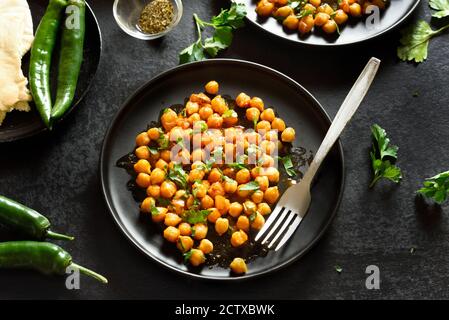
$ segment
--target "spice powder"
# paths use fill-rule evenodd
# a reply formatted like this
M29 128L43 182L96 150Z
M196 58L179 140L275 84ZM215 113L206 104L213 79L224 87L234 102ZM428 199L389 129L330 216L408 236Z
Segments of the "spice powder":
M141 13L140 18L138 24L139 28L144 32L150 34L154 34L159 33L165 30L172 24L174 16L174 10L172 2L169 0L154 0L147 4L144 8Z

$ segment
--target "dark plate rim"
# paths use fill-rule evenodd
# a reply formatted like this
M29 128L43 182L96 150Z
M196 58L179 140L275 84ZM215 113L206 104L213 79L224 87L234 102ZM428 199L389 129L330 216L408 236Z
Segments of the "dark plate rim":
M90 90L92 86L95 81L99 67L101 63L103 50L103 42L101 29L96 16L93 10L86 0L86 5L92 15L93 18L98 30L100 48L100 52L98 64L96 66L93 74L91 80L86 88L82 93L77 100L55 124L56 127L61 124L84 99L87 94ZM41 128L16 137L12 137L7 139L0 139L0 143L7 143L27 139L40 134L44 132L50 131L46 126Z
M383 35L391 31L403 23L416 9L419 4L420 4L421 0L413 0L416 1L412 8L400 19L393 24L389 27L373 35L360 40L351 41L342 43L311 43L304 40L298 40L287 38L279 34L270 31L264 28L263 26L247 17L245 19L251 23L251 24L269 34L285 41L288 41L292 43L314 47L339 47L361 43L368 41Z
M105 158L106 149L116 122L120 119L128 105L131 102L138 96L144 93L146 89L158 81L172 74L176 74L178 71L191 68L196 65L205 65L225 63L229 63L239 65L245 67L249 66L272 74L285 80L304 93L317 106L316 110L322 114L324 120L330 125L332 121L330 117L323 107L313 95L301 85L293 79L274 69L260 64L248 61L235 59L212 59L198 62L193 62L177 66L159 74L147 82L130 95L122 105L112 120L110 125L106 132L101 149L99 167L102 192L108 209L112 216L115 223L126 237L139 251L152 260L172 271L192 278L204 280L227 281L240 281L260 277L281 269L293 263L305 255L322 237L327 230L337 214L343 195L346 178L345 161L343 148L340 138L337 145L341 161L341 168L342 176L339 188L340 190L337 201L334 207L330 218L321 230L309 244L301 251L289 259L270 269L250 274L237 277L227 277L229 278L202 275L179 269L148 253L138 242L126 228L121 221L108 196L107 186L105 182L106 169Z

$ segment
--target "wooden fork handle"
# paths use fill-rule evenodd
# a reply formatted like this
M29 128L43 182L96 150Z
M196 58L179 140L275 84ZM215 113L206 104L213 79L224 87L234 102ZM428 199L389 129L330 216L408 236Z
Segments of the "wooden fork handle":
M321 164L329 152L360 105L372 83L380 65L380 60L373 57L369 61L357 80L349 93L346 97L328 131L305 175L303 179L308 182L311 183L315 175Z

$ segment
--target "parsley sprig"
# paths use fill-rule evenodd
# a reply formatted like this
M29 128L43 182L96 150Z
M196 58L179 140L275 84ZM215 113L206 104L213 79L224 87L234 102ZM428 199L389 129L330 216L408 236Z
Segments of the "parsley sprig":
M440 35L449 28L449 24L448 24L437 30L433 30L429 24L425 20L421 20L401 31L402 37L400 40L400 45L397 50L397 54L400 59L404 61L414 61L418 63L422 62L427 59L428 53L428 46L431 39ZM430 0L429 4L432 9L437 10L432 16L436 18L443 18L449 16L449 0Z
M446 171L425 180L422 188L418 190L418 193L428 198L432 199L439 204L441 204L447 200L449 193L449 171Z
M390 140L387 136L386 131L378 125L374 124L371 128L373 138L374 142L370 154L374 175L373 179L369 187L372 188L380 179L384 178L392 181L398 183L402 177L402 173L400 169L391 162L397 160L397 155L398 147L390 144Z
M233 31L245 25L243 20L246 15L246 8L245 4L232 2L230 9L222 9L219 15L215 16L208 22L203 20L196 14L193 15L197 30L198 36L197 41L181 51L179 56L180 64L183 64L189 62L205 60L208 57L215 57L218 53L220 51L225 49L231 45L233 38ZM207 27L212 27L214 30L213 37L207 38L203 41L202 36L203 30Z

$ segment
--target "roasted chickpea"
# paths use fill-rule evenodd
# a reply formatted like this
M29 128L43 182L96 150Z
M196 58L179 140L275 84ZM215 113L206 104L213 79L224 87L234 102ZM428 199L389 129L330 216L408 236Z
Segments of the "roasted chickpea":
M214 202L213 198L208 195L205 195L201 200L201 205L202 209L208 209L213 207L214 206Z
M146 192L148 196L155 198L155 199L160 197L160 186L158 185L149 185Z
M207 239L202 239L198 247L198 249L202 251L204 254L208 254L212 252L213 250L213 245L211 241Z
M176 227L170 226L169 226L163 231L164 238L170 242L176 243L180 235L180 231Z
M151 172L151 167L150 163L147 160L143 159L139 159L134 165L134 169L136 173L143 173L150 174Z
M140 211L146 213L150 213L152 208L156 205L156 202L154 198L152 197L146 197L141 204Z
M228 108L227 103L225 99L219 95L218 95L212 99L211 104L213 111L221 115L226 111L228 110Z
M250 227L250 222L248 217L243 215L240 215L237 220L236 225L239 230L244 230L242 231L248 232Z
M264 103L262 99L258 97L252 97L250 101L250 107L255 108L256 108L261 112L265 111L264 110Z
M271 125L268 121L264 120L258 122L256 126L256 130L259 132L267 132L271 130Z
M286 18L288 16L293 14L294 13L292 8L289 6L284 6L279 8L278 8L275 13L275 16L278 17Z
M232 204L231 202L228 212L230 216L234 217L234 218L239 216L243 210L243 205L238 202L233 202Z
M220 236L227 232L227 231L229 227L229 222L227 218L218 218L216 221L215 226L215 230Z
M151 173L151 184L156 184L158 185L164 182L166 175L165 171L159 168L155 168Z
M271 126L271 128L280 132L284 131L286 127L285 123L282 119L278 118L276 118L272 121Z
M176 192L177 190L176 184L171 181L163 181L161 185L161 196L165 198L172 198Z
M137 175L136 182L136 183L139 187L144 188L148 188L148 187L150 184L150 175L149 175L145 173L140 173Z
M219 86L218 82L214 81L209 81L205 86L205 90L208 94L215 95L217 94L219 90Z
M168 161L169 163L171 158L171 154L170 150L162 150L160 154L160 158L161 158L168 163Z
M223 122L223 118L218 114L214 113L207 119L207 124L209 128L214 128L218 129L222 127Z
M178 116L177 115L172 109L168 108L164 110L162 115L161 118L161 122L163 126L166 131L169 131L177 125Z
M147 132L148 135L151 140L157 140L160 136L160 130L157 128L150 128Z
M281 140L284 142L288 142L290 143L294 141L295 139L295 131L293 128L289 127L282 132L281 136Z
M170 213L167 213L165 218L164 223L166 226L172 226L174 227L178 225L182 220L177 214L169 212Z
M262 202L264 197L264 192L260 190L256 190L251 196L251 200L255 203L258 204Z
M293 30L297 30L299 25L299 20L296 16L292 15L291 15L287 17L283 20L283 25L288 29Z
M197 198L201 199L207 195L207 187L201 183L194 183L194 184L192 187L192 191L196 198Z
M329 34L335 33L337 30L337 25L335 21L333 20L328 20L325 25L322 26L323 31Z
M298 28L298 29L301 34L305 34L311 32L315 24L315 20L313 16L314 15L308 15L306 16L301 18L300 21Z
M192 94L189 99L190 101L199 103L201 105L210 104L211 101L209 97L203 93L198 93L200 94Z
M265 191L269 186L269 180L267 176L259 176L255 178L255 180L258 184L261 191Z
M208 192L209 195L214 198L218 195L225 195L225 192L223 186L220 182L215 182L211 184L209 189Z
M362 9L359 3L354 3L349 6L349 12L351 16L356 17L360 17L362 14Z
M271 2L275 3L279 6L286 6L289 2L289 0L268 0Z
M248 200L243 203L243 205L244 213L249 216L250 215L256 212L257 208L256 204L253 202L249 200Z
M194 232L194 239L199 240L206 238L208 230L208 228L206 224L200 223L198 223L193 226Z
M326 13L322 12L320 12L316 14L314 22L316 26L323 26L330 20L330 16Z
M335 13L334 19L336 23L340 25L346 23L347 19L348 21L348 16L344 11L343 9L338 9Z
M272 210L271 209L271 208L267 203L263 202L261 203L259 203L257 207L257 211L264 216L270 214Z
M248 239L248 237L246 233L242 230L240 230L232 233L231 240L231 245L234 247L239 247L245 243Z
M236 174L236 180L238 184L244 184L250 181L251 177L250 171L247 169L246 168L239 170Z
M183 253L188 251L192 248L194 243L192 238L188 236L184 236L180 235L177 241L177 248Z
M322 12L328 14L328 15L332 15L334 11L332 7L329 4L325 3L323 4L317 8L318 12Z
M168 169L168 164L165 160L161 159L157 160L157 161L155 165L155 167L165 171Z
M265 192L264 197L265 201L269 204L273 204L278 200L279 196L279 191L277 186L273 186L275 187L269 187Z
M206 120L213 114L213 110L211 106L207 105L199 109L199 114L202 120Z
M246 185L247 184L242 184L238 186L237 191L237 195L241 198L247 198L251 193L251 191L247 190L242 190Z
M243 93L241 93L237 96L236 101L237 106L244 108L249 107L250 102L251 98L247 94Z
M235 169L231 168L226 168L222 170L223 174L231 179L235 179L236 173Z
M246 110L246 118L250 121L258 121L259 119L260 113L259 109L258 109L254 107L251 107Z
M277 145L273 141L265 140L260 143L260 148L265 154L270 155L274 154Z
M269 168L264 168L263 173L262 171L261 175L267 176L270 183L277 183L279 182L280 174L278 170L274 167L267 167Z
M189 114L189 116L198 112L199 110L199 104L196 102L187 101L185 109L188 116Z
M258 212L256 212L255 218L253 222L251 224L251 228L256 230L260 230L263 226L265 222L265 220L263 216Z
M212 223L216 223L217 219L221 217L221 215L220 211L216 208L212 208L208 210L210 212L207 217L208 221Z
M208 180L211 184L212 183L216 182L221 181L222 177L222 173L216 168L213 168L209 174Z
M204 179L205 173L203 170L199 169L194 169L189 172L188 179L189 182L193 182L196 181Z
M148 132L143 132L138 135L137 134L136 141L136 145L139 146L147 146L150 142L150 138L147 133Z
M150 152L147 146L141 146L137 148L136 147L135 154L139 159L146 159L146 160L150 159Z
M180 235L185 236L190 236L191 234L191 226L190 224L186 222L183 222L179 224L178 228L180 232Z
M231 194L236 192L237 190L238 185L237 181L236 181L232 179L226 179L224 183L224 189L226 193Z
M247 272L247 266L245 262L242 258L234 258L230 265L231 271L237 274L243 274Z
M153 212L151 212L152 221L158 223L164 221L167 213L168 211L168 209L164 207L156 207L156 210L153 210Z
M175 197L172 201L172 207L174 211L177 215L181 215L184 211L185 205L185 200L181 199L175 199ZM175 195L176 197L176 194Z
M267 121L271 123L275 118L275 114L273 109L271 108L266 108L261 114L260 118L263 120Z
M349 13L350 11L349 7L350 5L349 0L341 0L339 3L339 8L343 10L345 13Z
M201 250L197 249L191 249L190 259L189 260L191 265L196 267L204 263L205 262L205 258L204 254Z
M309 3L315 7L319 7L321 4L321 0L309 0Z
M270 16L275 7L274 4L267 0L262 0L257 4L256 11L258 14L258 15L266 17Z

